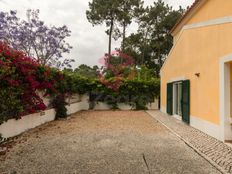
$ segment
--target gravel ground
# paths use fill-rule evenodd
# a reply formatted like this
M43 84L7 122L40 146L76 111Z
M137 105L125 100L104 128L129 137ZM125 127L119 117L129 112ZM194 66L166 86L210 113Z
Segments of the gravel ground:
M0 173L3 174L7 173L12 174L78 174L125 174L191 174L216 174L220 173L212 166L184 143L146 113L141 111L88 111L84 112L80 112L72 116L67 120L54 121L29 131L13 139L12 148L4 155L0 156Z

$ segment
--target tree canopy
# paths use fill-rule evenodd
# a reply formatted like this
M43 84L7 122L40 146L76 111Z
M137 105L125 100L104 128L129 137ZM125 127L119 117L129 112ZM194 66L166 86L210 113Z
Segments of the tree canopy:
M159 72L162 65L163 65L164 61L172 46L172 37L169 32L183 13L185 11L181 7L177 10L173 10L170 6L165 4L162 0L157 0L159 1L155 2L150 6L146 8L142 7L136 17L136 20L138 24L138 29L136 33L133 33L125 39L125 53L129 54L135 58L137 65L145 65L149 68L154 70L156 76L159 76ZM121 46L123 48L123 42Z
M85 77L89 79L94 79L98 78L99 72L100 71L98 67L99 66L95 66L91 67L87 65L81 64L83 65L81 65L73 71L78 75L82 77Z
M143 1L139 0L116 0L118 1L112 0L91 0L93 1L89 3L89 10L86 11L87 18L89 22L93 24L93 26L97 25L101 25L105 23L107 28L106 32L109 36L108 51L108 55L110 55L111 51L112 37L116 40L122 36L124 41L125 40L126 32L126 27L131 24L133 16L135 15L136 9L138 9L143 3ZM124 28L121 32L120 30L120 26Z
M86 11L87 18L91 24L92 22L93 26L95 25L99 25L105 23L107 28L106 32L109 36L108 54L110 55L111 51L112 35L116 40L119 36L118 35L119 31L117 25L116 27L116 22L118 19L118 13L120 12L118 6L119 8L119 1L111 0L93 0L93 1L89 3L89 10ZM113 35L114 32L114 37Z
M8 13L0 12L0 41L6 42L15 49L24 51L27 55L32 57L36 59L41 64L55 67L59 68L64 67L71 67L70 63L74 61L70 59L63 59L62 56L65 53L69 53L72 48L66 41L66 38L70 36L71 32L65 25L60 27L52 26L47 26L44 22L40 20L39 15L39 10L27 10L27 20L22 20L17 17L17 11L11 11Z
M133 57L137 66L145 66L149 68L149 69L153 69L154 75L159 76L159 72L164 62L164 61L172 46L172 37L169 32L183 13L184 11L181 7L177 10L175 10L170 6L168 5L162 0L155 1L152 5L148 6L144 6L144 1L140 0L97 0L93 0L89 4L89 10L86 12L88 20L94 25L99 25L105 23L107 27L107 31L106 32L109 36L109 44L108 55L111 55L111 48L112 36L115 40L122 36L122 41L120 50L125 53ZM137 32L132 33L128 36L126 36L126 28L134 21L138 26Z

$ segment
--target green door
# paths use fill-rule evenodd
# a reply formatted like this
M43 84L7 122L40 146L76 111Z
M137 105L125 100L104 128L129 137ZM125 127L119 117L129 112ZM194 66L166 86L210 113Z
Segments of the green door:
M167 112L169 115L173 115L173 84L172 83L168 83L167 86Z
M190 122L190 81L188 80L186 80L182 82L182 99L181 103L182 107L181 106L182 110L182 119L185 123L189 124Z

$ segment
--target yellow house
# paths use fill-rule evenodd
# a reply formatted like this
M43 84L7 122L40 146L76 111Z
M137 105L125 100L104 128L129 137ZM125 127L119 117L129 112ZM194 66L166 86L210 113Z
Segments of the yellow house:
M173 47L164 64L161 70L161 111L180 119L194 127L222 141L232 141L232 119L231 115L232 111L232 57L232 0L196 0L189 10L185 14L174 27L171 32L174 39Z

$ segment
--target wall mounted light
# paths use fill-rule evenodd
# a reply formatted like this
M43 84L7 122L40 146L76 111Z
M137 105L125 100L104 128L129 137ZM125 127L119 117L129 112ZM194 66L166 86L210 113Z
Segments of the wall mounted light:
M200 77L200 73L195 73L195 76Z

